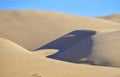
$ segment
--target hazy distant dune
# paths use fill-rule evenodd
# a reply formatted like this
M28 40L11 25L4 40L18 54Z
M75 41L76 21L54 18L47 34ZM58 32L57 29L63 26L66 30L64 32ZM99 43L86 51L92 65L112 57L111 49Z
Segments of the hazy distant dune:
M115 22L116 22L120 23L120 14L114 14L112 15L107 16L97 17L99 18L112 21Z

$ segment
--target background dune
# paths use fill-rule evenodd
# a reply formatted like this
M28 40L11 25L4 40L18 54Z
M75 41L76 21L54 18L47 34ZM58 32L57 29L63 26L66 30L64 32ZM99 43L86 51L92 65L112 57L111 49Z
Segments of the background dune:
M106 32L115 31L119 29L118 23L116 23L104 20L91 18L81 16L69 15L61 13L50 12L40 11L0 11L0 37L6 38L16 43L29 50L34 50L52 41L57 38L58 38L63 35L75 30L87 29L88 30L94 30L98 32Z
M99 18L107 20L116 22L120 23L120 14L115 14L107 16L97 17Z

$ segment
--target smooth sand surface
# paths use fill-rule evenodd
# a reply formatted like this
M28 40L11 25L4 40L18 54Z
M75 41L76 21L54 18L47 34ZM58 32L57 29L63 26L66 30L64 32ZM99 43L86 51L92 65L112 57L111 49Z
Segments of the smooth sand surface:
M55 39L60 37L72 31L84 29L90 30L94 30L98 32L107 32L119 30L120 27L118 23L116 23L104 20L91 18L82 16L73 15L69 15L61 13L50 12L40 11L0 11L0 37L6 38L20 45L26 49L30 50L34 50L50 42L51 41L55 40Z
M94 66L81 64L77 64L65 62L59 61L58 60L54 60L43 57L38 54L30 53L17 45L13 43L12 42L2 38L0 38L0 42L3 42L1 43L0 44L0 49L3 49L0 52L0 77L107 77L105 76L114 77L119 77L120 75L120 69L118 68L103 67L99 66ZM44 50L42 51L41 49L41 52L44 52Z
M120 23L120 14L114 14L112 15L107 16L97 17L99 18L111 21Z

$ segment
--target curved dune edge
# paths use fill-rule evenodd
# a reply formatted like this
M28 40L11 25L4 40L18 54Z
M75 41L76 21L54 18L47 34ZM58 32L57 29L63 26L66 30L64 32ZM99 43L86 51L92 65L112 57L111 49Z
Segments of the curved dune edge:
M18 45L7 39L1 38L0 39L0 49L1 51L4 50L9 51L13 53L16 53L16 50L18 50L17 53L32 53L30 52L24 48ZM5 51L4 53L6 53ZM0 52L0 53L1 53L2 52Z
M96 77L104 77L108 76L113 77L119 77L120 75L120 69L118 68L103 67L99 66L94 66L81 64L77 64L71 63L55 60L49 59L44 57L40 57L40 56L33 53L33 54L27 52L22 48L13 43L12 42L5 39L0 39L0 45L0 49L2 49L0 53L0 69L0 77L29 77L33 76L52 77L67 77L65 76L74 77L91 77L89 76ZM46 50L46 52L48 51L50 50ZM14 53L13 51L14 49ZM9 47L11 48L8 48Z
M54 54L60 50L54 49L44 49L36 51L35 51L32 53L38 55L42 57L46 57L50 55Z

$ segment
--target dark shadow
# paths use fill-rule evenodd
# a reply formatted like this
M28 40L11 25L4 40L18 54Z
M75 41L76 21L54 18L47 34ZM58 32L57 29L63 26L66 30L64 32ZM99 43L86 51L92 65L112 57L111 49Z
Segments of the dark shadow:
M35 50L46 49L57 49L60 51L52 55L46 56L49 58L51 58L65 61L70 62L78 63L80 59L85 57L89 55L91 52L92 47L93 43L92 36L96 34L96 31L86 30L75 30L77 31L73 31L53 41Z

